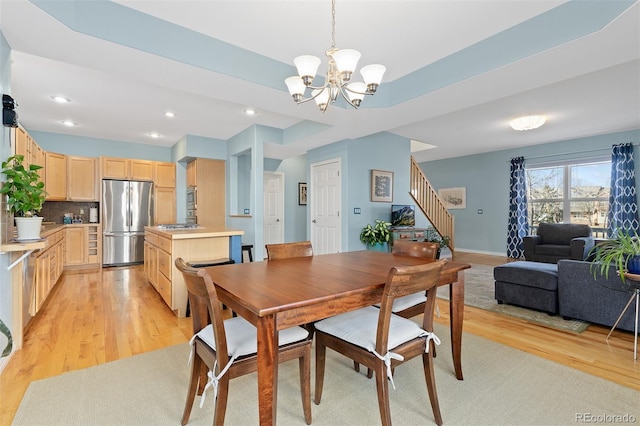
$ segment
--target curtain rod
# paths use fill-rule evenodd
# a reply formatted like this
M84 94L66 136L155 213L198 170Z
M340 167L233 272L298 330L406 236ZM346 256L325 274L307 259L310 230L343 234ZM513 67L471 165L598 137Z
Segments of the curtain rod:
M576 151L561 153L556 153L543 155L533 156L530 157L526 156L523 158L526 160L542 158L567 155L576 154L588 153L593 152L606 151L610 152L611 147L600 148L580 151ZM632 146L639 146L639 143L632 143Z

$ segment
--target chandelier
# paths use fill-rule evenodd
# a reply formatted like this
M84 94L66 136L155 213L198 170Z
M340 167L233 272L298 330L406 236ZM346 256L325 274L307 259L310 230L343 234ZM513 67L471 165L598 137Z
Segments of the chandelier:
M335 0L332 0L332 27L331 32L332 42L331 47L324 52L328 58L328 67L323 86L313 86L312 84L321 60L313 55L304 55L296 57L294 61L299 75L286 78L285 82L294 101L298 104L314 100L322 112L326 111L329 102L334 103L340 94L353 108L358 108L365 95L373 95L376 91L387 68L378 64L367 65L360 70L364 82L352 82L351 79L361 55L357 50L349 49L339 49L335 47ZM307 88L311 89L311 97L304 98L305 92Z

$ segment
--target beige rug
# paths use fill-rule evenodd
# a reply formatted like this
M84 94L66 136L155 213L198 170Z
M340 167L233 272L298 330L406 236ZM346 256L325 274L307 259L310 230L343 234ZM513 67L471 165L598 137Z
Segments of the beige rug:
M580 419L631 419L632 424L640 421L639 392L467 333L463 336L463 361L464 381L455 380L450 356L449 333L445 326L436 323L436 332L442 340L436 360L436 378L441 409L445 425L573 425L587 422ZM188 345L184 344L31 383L14 419L14 425L179 425L186 393L188 373ZM374 381L354 372L351 361L329 350L322 403L318 406L312 403L313 425L380 425ZM434 425L419 358L395 370L396 390L390 390L392 419L395 425ZM256 374L232 380L226 421L227 425L254 425L258 423ZM297 361L281 364L279 375L278 425L304 425L299 392ZM212 400L208 398L203 409L194 408L189 425L211 425L213 413Z
M471 306L497 313L511 316L552 328L579 334L586 330L589 325L588 322L577 320L565 320L559 315L551 316L546 313L516 306L505 304L499 305L494 297L495 291L493 272L493 267L479 264L473 264L470 269L465 270L465 304ZM442 287L438 289L438 298L449 299L449 292L448 287Z

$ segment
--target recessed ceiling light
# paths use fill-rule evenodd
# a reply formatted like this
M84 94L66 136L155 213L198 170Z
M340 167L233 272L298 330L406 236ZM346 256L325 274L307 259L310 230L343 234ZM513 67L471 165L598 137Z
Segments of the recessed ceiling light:
M68 127L72 127L77 125L78 124L70 120L65 120L61 122L63 123L62 124Z
M166 111L164 115L169 118L171 118L175 117L175 114L173 112L169 111Z
M255 109L251 108L246 108L244 111L246 115L252 116L257 114L257 111Z
M156 139L154 138L159 138L160 136L161 135L156 132L152 132L148 134L150 137Z
M510 124L513 129L519 131L523 131L535 129L541 127L546 122L546 118L541 115L532 115L530 116L526 116L520 117L511 121Z
M70 99L67 98L62 96L52 96L52 99L57 102L60 103L67 103L71 102Z

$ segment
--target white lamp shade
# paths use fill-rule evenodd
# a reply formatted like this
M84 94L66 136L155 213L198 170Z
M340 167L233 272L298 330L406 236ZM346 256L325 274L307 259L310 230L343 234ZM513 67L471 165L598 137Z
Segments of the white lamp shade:
M315 97L315 101L318 106L320 106L328 104L330 94L328 89L326 88L322 88L324 89L317 89L312 91L312 96Z
M294 58L294 63L297 69L299 76L302 77L308 76L311 77L315 77L318 68L321 62L320 58L310 55L302 55Z
M337 51L332 54L332 56L336 64L337 70L341 73L346 72L353 73L361 56L360 52L352 49L343 49Z
M362 101L364 99L365 93L367 89L366 84L361 82L355 82L347 85L347 86L345 91L349 100L353 103L354 100Z
M303 95L306 87L301 77L299 76L292 76L285 79L285 84L287 85L289 92L292 96L295 95Z
M373 84L380 85L381 81L386 70L385 66L377 64L372 64L364 67L360 70L360 72L364 80L367 85Z

